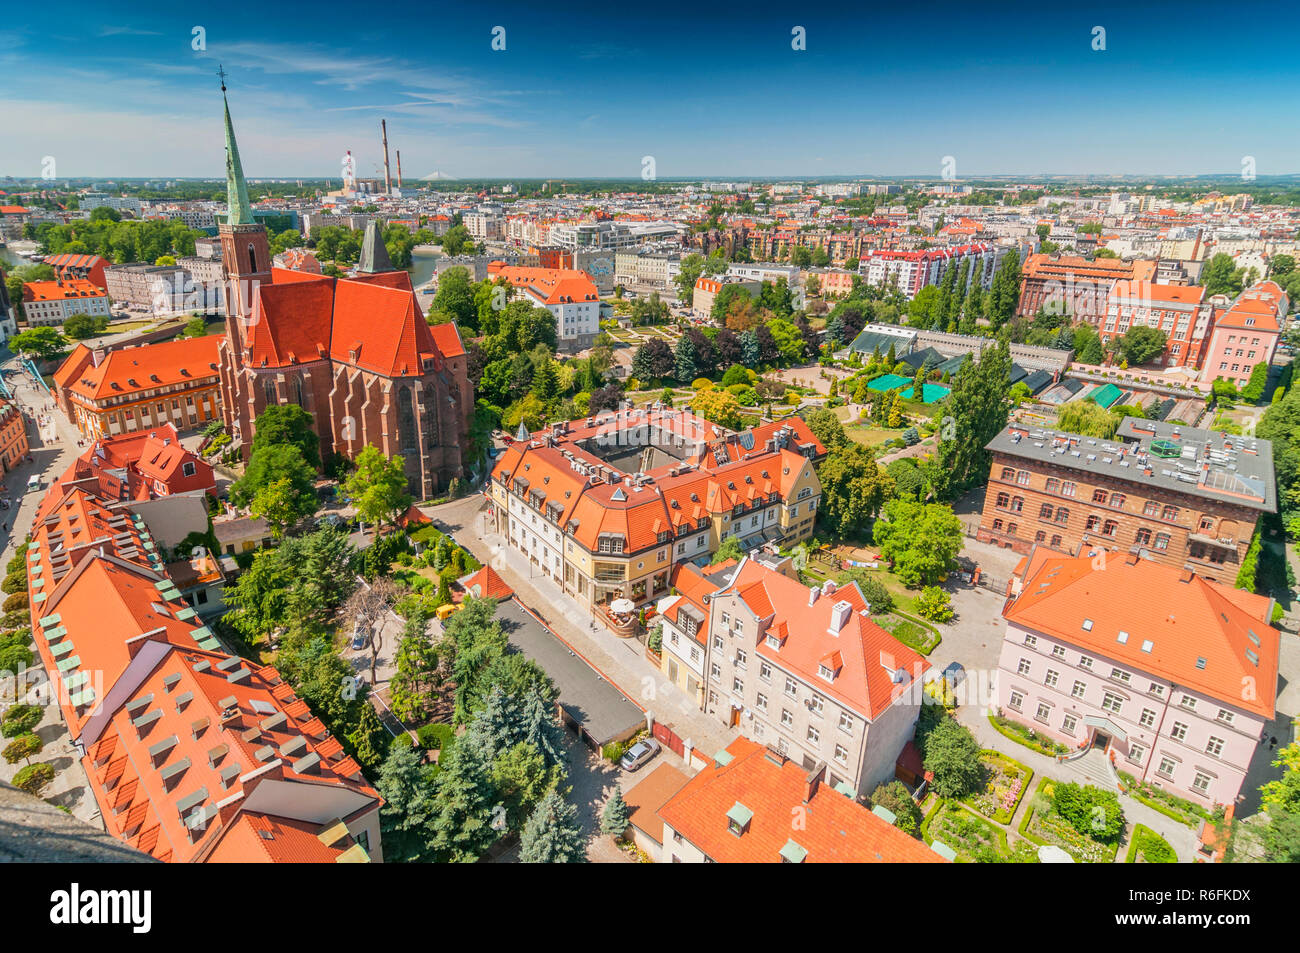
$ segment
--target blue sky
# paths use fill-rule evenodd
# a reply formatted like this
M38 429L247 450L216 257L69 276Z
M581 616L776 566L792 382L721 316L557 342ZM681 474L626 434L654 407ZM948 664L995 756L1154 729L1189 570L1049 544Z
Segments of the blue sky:
M390 149L399 149L408 179L438 171L455 177L640 176L642 156L654 156L659 177L938 174L945 155L954 157L957 175L1052 173L1196 174L1237 172L1249 154L1261 175L1300 172L1300 130L1288 113L1299 72L1279 33L1289 22L1278 5L1170 3L807 4L722 6L678 3L414 4L315 3L121 4L68 0L56 5L29 4L0 31L0 175L37 176L44 156L54 156L57 176L219 176L223 164L217 64L225 66L245 170L251 177L338 176L343 152L351 148L363 177L380 168L379 120L388 119ZM793 27L806 28L806 50L791 49ZM1105 27L1106 50L1093 51L1094 26ZM490 48L496 26L505 27L505 51ZM203 27L206 50L193 50L195 27Z

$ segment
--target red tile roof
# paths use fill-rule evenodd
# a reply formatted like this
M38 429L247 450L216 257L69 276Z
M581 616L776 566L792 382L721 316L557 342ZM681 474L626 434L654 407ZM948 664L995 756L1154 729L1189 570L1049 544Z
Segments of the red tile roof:
M145 391L217 376L218 349L223 337L217 334L203 337L180 339L111 351L106 353L96 368L90 358L91 352L80 344L56 372L55 379L59 386L87 399L138 395Z
M1215 583L1177 568L1131 556L1116 555L1097 565L1088 556L1034 559L1019 595L1003 609L1008 622L1052 636L1110 659L1267 718L1274 717L1280 646L1279 632L1268 624L1271 599ZM1248 683L1258 687L1247 698L1241 687ZM1117 638L1120 632L1132 633L1122 644Z
M821 783L806 801L807 770L752 741L739 737L726 748L733 759L724 766L703 769L658 811L663 821L712 860L721 863L781 863L780 851L791 840L806 851L806 863L939 863L944 861L921 841L906 834L854 801ZM730 831L727 813L739 802L753 814L746 830L738 836ZM797 815L803 827L791 824Z

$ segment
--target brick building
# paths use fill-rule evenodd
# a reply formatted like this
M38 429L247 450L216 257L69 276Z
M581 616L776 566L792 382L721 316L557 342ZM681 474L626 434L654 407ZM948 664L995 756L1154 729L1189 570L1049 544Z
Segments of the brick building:
M977 538L1026 554L1036 544L1074 555L1103 550L1140 553L1144 557L1231 585L1248 548L1259 516L1276 510L1277 503L1271 444L1267 441L1131 417L1124 419L1113 441L1011 424L986 445L993 460Z
M1065 256L1057 259L1042 253L1028 256L1022 267L1023 284L1016 315L1033 318L1041 308L1051 313L1061 313L1061 309L1075 321L1085 321L1098 327L1107 311L1110 292L1116 281L1150 281L1155 278L1156 262L1143 260L1127 261L1104 258L1091 261L1081 257Z
M0 397L0 473L7 473L27 456L30 449L26 427L26 420L21 410L12 400Z
M1099 337L1105 343L1122 336L1132 327L1146 326L1162 330L1166 335L1166 343L1162 354L1149 363L1170 367L1177 366L1200 368L1214 323L1213 305L1205 299L1205 287L1162 284L1146 281L1116 281L1108 294L1104 320L1099 329Z
M228 281L227 333L219 353L221 401L227 430L248 459L257 416L270 405L298 404L311 413L324 457L334 452L352 458L369 444L403 461L410 491L418 498L429 498L463 473L462 456L475 403L467 373L467 354L454 324L427 325L406 272L392 268L376 223L368 223L359 265L352 278L340 279L272 267L265 228L253 219L228 107L225 112L229 213L219 229Z

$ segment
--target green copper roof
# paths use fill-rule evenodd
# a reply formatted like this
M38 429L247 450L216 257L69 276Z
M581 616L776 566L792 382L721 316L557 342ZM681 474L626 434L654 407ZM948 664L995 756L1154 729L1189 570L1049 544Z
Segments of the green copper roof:
M249 225L254 224L252 212L228 105L223 94L223 103L225 107L226 164L227 182L227 223L231 225Z

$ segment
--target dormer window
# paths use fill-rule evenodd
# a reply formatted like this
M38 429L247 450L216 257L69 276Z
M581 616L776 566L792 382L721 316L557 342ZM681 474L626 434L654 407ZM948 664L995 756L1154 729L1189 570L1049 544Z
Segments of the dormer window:
M828 681L833 681L835 676L834 670L826 664L820 664L818 671L819 676Z
M753 817L753 812L738 801L725 813L728 820L728 829L737 837L743 836L748 830Z

